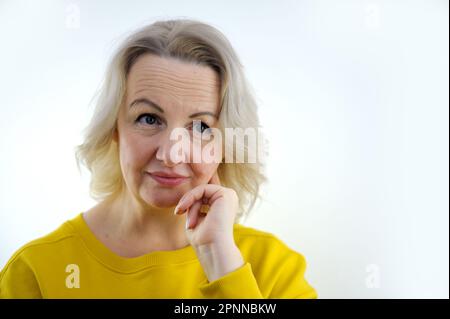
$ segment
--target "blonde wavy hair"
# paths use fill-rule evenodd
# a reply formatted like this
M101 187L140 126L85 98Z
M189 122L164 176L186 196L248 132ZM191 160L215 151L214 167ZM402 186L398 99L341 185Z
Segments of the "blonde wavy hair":
M242 64L227 38L215 27L199 21L188 19L174 19L176 20L157 21L134 32L125 39L109 62L103 82L98 92L94 112L90 122L83 132L83 143L75 147L75 156L79 172L81 163L91 172L90 189L90 196L98 202L110 196L118 195L124 186L124 181L120 165L118 145L113 138L119 109L124 100L127 76L131 67L141 54L151 53L161 57L174 58L187 62L211 67L219 74L221 81L219 125L223 133L223 128L260 128L255 97L253 91L244 74ZM239 210L236 217L237 221L249 214L260 195L261 184L267 181L264 171L264 163L260 157L255 163L231 163L223 162L219 164L218 173L223 186L234 189L239 196ZM255 146L244 144L243 147L246 158L250 152L256 153ZM237 144L234 140L232 151Z

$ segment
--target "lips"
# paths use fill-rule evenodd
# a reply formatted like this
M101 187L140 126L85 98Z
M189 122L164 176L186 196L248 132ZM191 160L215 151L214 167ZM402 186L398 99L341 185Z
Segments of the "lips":
M157 176L159 176L169 178L185 178L187 177L173 172L155 171L150 173L150 174Z
M186 181L187 181L188 177L180 175L175 173L158 172L155 172L151 173L146 173L161 185L166 186L177 186L181 184Z

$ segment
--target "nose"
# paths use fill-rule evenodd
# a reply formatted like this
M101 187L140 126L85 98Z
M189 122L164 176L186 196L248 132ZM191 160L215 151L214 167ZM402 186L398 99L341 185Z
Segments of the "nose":
M156 158L164 163L164 165L168 167L172 167L180 163L187 163L189 160L189 152L190 144L189 139L186 139L186 137L180 139L178 134L173 135L171 140L172 130L168 130L168 133L164 134L159 142L158 148L156 154Z

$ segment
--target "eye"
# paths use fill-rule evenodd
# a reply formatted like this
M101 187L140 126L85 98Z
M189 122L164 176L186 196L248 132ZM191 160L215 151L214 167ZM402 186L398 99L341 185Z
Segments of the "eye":
M159 117L154 114L144 113L146 114L141 114L136 120L136 122L150 125L161 124L161 119L160 121ZM144 122L145 123L142 123L141 119L145 119Z
M194 121L193 124L193 128L198 131L198 132L202 134L206 131L208 132L210 128L206 123L199 121Z

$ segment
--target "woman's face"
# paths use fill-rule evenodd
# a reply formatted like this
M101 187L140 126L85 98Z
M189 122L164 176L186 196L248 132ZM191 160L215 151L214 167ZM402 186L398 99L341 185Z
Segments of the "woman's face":
M218 168L218 162L192 161L192 152L181 153L179 159L171 157L171 148L180 141L170 139L171 131L176 128L185 128L190 134L190 144L192 140L193 131L197 130L196 134L204 132L207 128L219 127L218 118L220 111L220 77L211 67L197 66L169 58L163 58L150 54L141 55L131 68L128 75L125 102L119 112L117 125L118 129L114 137L119 144L120 164L127 188L136 197L150 206L162 208L175 206L183 194L198 185L207 183ZM172 180L162 180L156 176L159 172L181 175L185 178L177 185L169 185ZM201 121L201 125L193 125L194 120Z

